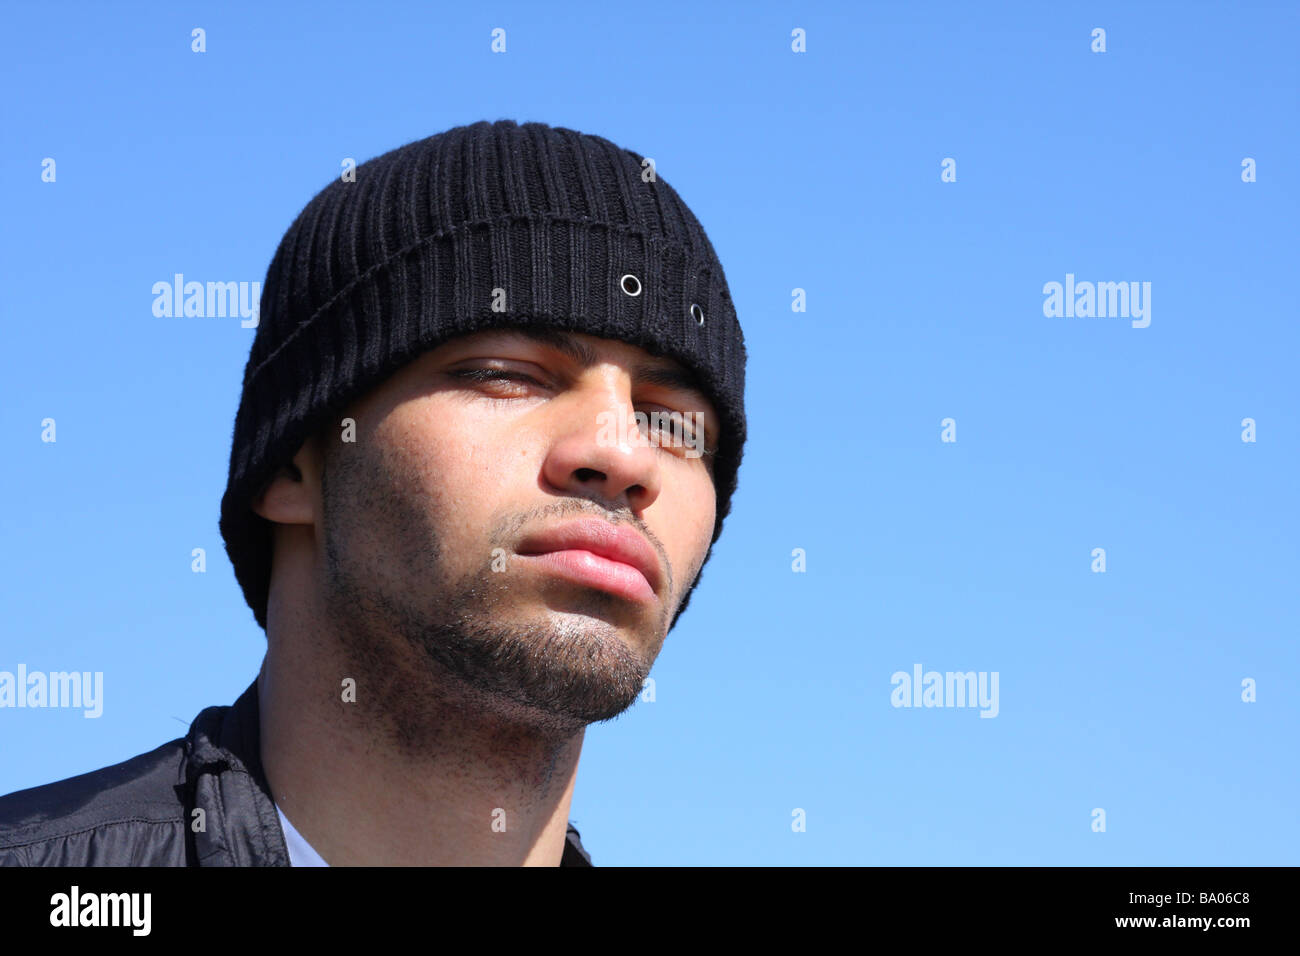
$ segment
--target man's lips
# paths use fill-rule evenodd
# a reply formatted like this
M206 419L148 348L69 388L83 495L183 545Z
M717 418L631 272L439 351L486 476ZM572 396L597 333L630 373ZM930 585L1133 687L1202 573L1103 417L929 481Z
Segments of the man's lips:
M598 519L584 519L570 522L526 537L515 550L519 556L534 559L565 577L637 600L648 601L657 597L662 580L660 564L655 551L644 537L628 527L613 525Z

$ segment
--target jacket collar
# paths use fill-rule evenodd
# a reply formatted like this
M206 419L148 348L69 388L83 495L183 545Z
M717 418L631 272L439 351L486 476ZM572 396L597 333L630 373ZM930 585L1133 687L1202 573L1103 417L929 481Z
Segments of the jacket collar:
M232 705L205 708L195 719L185 740L187 803L187 823L198 866L290 866L289 855L260 756L260 713L256 678ZM560 866L592 867L592 863L575 827L569 822Z
M191 801L187 820L197 861L200 866L290 866L288 853L260 756L259 706L256 678L232 706L207 707L196 718L185 741L186 779Z

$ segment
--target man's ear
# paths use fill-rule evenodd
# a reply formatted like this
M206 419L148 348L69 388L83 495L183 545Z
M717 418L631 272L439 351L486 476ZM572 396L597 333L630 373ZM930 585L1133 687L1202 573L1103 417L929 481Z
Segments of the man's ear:
M319 499L320 458L318 436L313 436L304 442L292 462L281 466L262 492L252 500L252 510L270 522L282 524L310 524L314 522L316 503Z

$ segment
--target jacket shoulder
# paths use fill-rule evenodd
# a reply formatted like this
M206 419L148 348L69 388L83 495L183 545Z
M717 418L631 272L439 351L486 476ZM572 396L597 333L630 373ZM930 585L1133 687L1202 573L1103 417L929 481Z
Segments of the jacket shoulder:
M174 865L184 862L186 829L184 817L185 740L178 738L120 763L66 779L0 796L0 865Z
M566 839L560 866L587 867L593 867L590 854L583 846L579 832L572 822L568 821L567 826Z

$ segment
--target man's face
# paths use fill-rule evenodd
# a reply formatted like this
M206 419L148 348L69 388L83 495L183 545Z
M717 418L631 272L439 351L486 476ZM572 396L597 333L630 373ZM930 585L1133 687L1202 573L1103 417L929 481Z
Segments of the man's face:
M323 432L320 491L314 541L319 600L360 668L408 672L402 683L385 678L386 693L420 693L422 670L486 709L564 732L616 716L634 702L667 634L677 608L698 574L711 543L716 507L711 454L699 455L701 437L710 453L717 445L720 420L705 396L682 384L681 365L625 343L576 333L540 332L545 342L513 330L494 330L452 340L408 365L341 415L355 420L355 442L344 441L343 427ZM683 412L674 431L657 415ZM566 341L590 352L585 358L561 347Z

